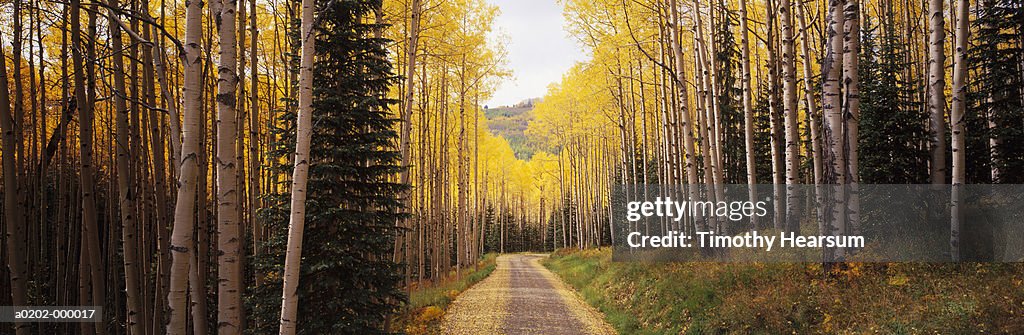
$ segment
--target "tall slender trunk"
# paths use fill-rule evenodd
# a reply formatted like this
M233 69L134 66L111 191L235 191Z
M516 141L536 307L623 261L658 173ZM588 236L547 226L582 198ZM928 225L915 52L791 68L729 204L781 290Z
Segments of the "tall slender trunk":
M696 188L699 183L694 162L694 156L695 152L693 142L692 123L688 109L686 85L685 62L683 55L681 39L682 29L679 15L676 0L669 0L671 28L669 32L672 35L670 40L672 51L675 57L675 82L677 83L679 108L677 112L679 116L681 130L683 134L683 140L688 188L689 198L693 200L699 199L698 193Z
M127 309L127 326L132 334L144 334L145 324L142 308L139 267L137 258L136 217L136 190L132 176L134 152L130 151L131 143L135 139L130 136L129 111L126 101L127 95L122 47L122 36L116 9L120 6L118 0L108 0L108 6L110 43L113 54L111 58L114 84L112 95L116 116L116 158L117 182L120 193L119 200L123 250L123 262L125 273Z
M314 0L302 0L301 21L301 53L299 73L299 83L297 133L291 193L291 207L283 282L282 305L279 331L281 335L294 335L296 331L298 306L298 287L300 276L300 266L305 215L305 206L310 158L310 144L312 133L313 63L315 36L313 32Z
M162 47L153 48L153 63L154 69L161 91L161 95L168 111L169 143L170 151L170 160L172 164L174 176L180 175L181 149L182 151L181 126L180 115L177 107L177 100L172 94L169 88L170 84L167 79L165 65L163 59Z
M930 148L931 154L930 177L932 184L944 184L946 176L946 157L945 136L946 132L945 111L946 104L945 91L945 73L944 63L945 59L944 48L945 38L943 6L943 0L928 0L929 45L928 97L929 127L931 131L931 144Z
M847 197L848 234L860 235L860 199L858 195L859 188L858 153L858 138L860 114L859 83L860 26L859 15L860 11L859 0L846 0L844 19L845 19L844 29L845 39L843 73L846 99L844 116L846 143L845 148L847 165L845 174L849 185Z
M970 21L968 0L956 0L956 42L954 52L953 100L950 121L952 128L952 149L953 161L951 200L950 252L952 261L956 262L961 260L960 247L960 233L963 216L962 206L963 202L962 188L966 180L965 170L966 160L965 125L966 97L968 86L966 55L968 46L969 25Z
M806 22L804 4L797 4L799 23L801 27L802 49L805 100L806 106L806 112L810 121L808 125L810 136L812 156L814 193L815 199L814 206L818 221L819 233L825 233L822 209L822 192L821 188L822 178L822 162L820 129L821 129L820 119L815 102L812 84L811 59L809 49L810 39L807 30L810 29Z
M800 164L799 149L797 89L795 60L796 56L795 45L794 22L792 14L792 4L790 0L781 0L778 11L781 20L782 56L782 63L784 92L783 97L785 139L786 181L786 219L785 230L790 231L798 231L798 203L796 185L799 181L799 168Z
M768 99L771 168L774 199L773 204L773 227L777 230L785 230L785 197L784 176L786 165L784 161L785 155L780 144L783 139L783 118L784 110L780 112L779 99L779 88L780 82L778 49L777 16L773 14L776 6L775 1L769 0L767 9L769 14L767 33L768 69L768 84L769 88Z
M410 147L412 126L412 116L415 85L414 75L416 71L417 55L421 9L421 0L411 0L408 33L405 55L406 59L405 69L404 96L402 101L400 143L400 150L402 159L401 166L405 168L400 174L400 183L408 186L410 172L408 168L411 163L411 156ZM402 193L406 208L411 208L411 190ZM399 219L398 226L409 228L410 218ZM408 241L408 238L396 239L395 257L400 249L396 246L403 241ZM405 244L404 248L408 250L409 246ZM407 253L405 262L409 262Z
M80 191L82 202L82 243L87 251L84 257L88 259L89 279L86 287L93 304L106 304L104 266L101 256L96 209L95 180L93 163L94 119L94 104L96 100L95 86L97 82L94 66L83 59L96 59L95 43L87 43L84 58L79 50L83 43L80 25L80 2L74 1L72 5L72 44L80 47L75 49L78 58L75 62L75 76L76 98L79 107L80 155ZM87 19L89 36L96 36L96 12L90 12ZM106 328L97 324L93 329L96 334L106 334ZM91 83L87 87L86 82Z
M38 132L40 151L39 157L43 159L45 155L46 136L48 127L47 122L47 97L44 54L45 48L43 42L43 32L41 24L42 18L41 10L36 6L41 6L42 1L36 1L33 7L36 39L38 52L39 102L39 118L40 126ZM47 182L47 168L44 164L39 166L37 183L38 217L38 227L49 227L47 219L49 215L47 200L48 193ZM50 263L51 268L55 267L47 257L46 253L51 251L54 244L54 236L48 236L44 237L47 232L53 232L45 228L34 238L46 240L44 246L40 250L40 258ZM51 280L50 285L55 283Z
M151 290L146 301L146 311L145 316L147 325L145 329L151 334L155 334L154 330L158 325L151 320L162 320L162 312L163 305L160 301L166 294L165 290L166 284L164 277L166 273L163 268L166 263L168 209L167 184L165 146L163 135L163 116L157 110L148 110L148 117L151 135L150 142L153 154L153 186L155 206L155 218L153 222L155 229L155 248L149 249L157 252L153 259L155 266ZM144 82L147 94L146 101L151 106L157 106L156 93L154 54L156 48L152 45L143 45L143 60ZM143 37L148 40L151 36L155 36L150 25L143 29ZM144 0L142 4L143 15L148 15L149 2Z
M182 63L184 70L183 140L178 165L178 189L175 207L174 224L169 249L172 255L168 299L168 318L166 332L171 335L186 335L187 316L188 310L186 304L188 300L190 262L194 255L193 230L194 232L195 202L197 190L198 158L202 133L201 115L205 112L202 108L202 74L203 68L201 51L203 2L193 0L186 3L186 32Z
M744 137L748 191L749 200L753 202L757 200L757 177L754 142L754 131L753 110L751 92L750 50L748 33L749 33L746 4L746 0L739 0L740 26L741 51L742 91L742 100L744 112ZM751 216L751 228L755 230L759 228L759 223L756 216Z
M27 305L26 288L26 281L27 277L22 246L20 244L23 240L19 226L21 222L21 204L19 200L17 159L15 155L15 148L16 144L14 124L10 108L11 104L8 85L7 67L5 61L0 60L0 127L2 131L2 144L3 160L2 165L4 189L4 220L6 224L6 244L8 272L11 286L12 303L16 306L23 306ZM29 325L23 322L15 322L16 335L26 335L30 333ZM0 37L0 45L2 45L2 37Z
M216 160L217 174L217 210L218 230L217 237L218 257L218 315L217 330L218 334L239 334L241 330L241 307L239 303L241 298L242 280L239 265L239 253L241 246L240 226L238 212L239 191L237 181L236 139L238 125L236 115L238 77L237 73L236 46L236 9L238 5L236 0L222 0L218 20L220 47L217 87L217 155Z
M262 241L262 225L257 215L257 209L262 208L263 204L261 198L262 194L260 184L261 177L259 137L259 87L258 64L258 35L259 31L257 27L257 0L249 0L250 8L249 12L250 30L250 89L249 142L249 187L250 191L249 198L249 215L252 225L252 232L253 238L252 245L254 257L258 255ZM254 282L258 287L262 282L262 275L257 273Z
M831 207L827 215L830 229L832 235L846 234L846 226L844 186L846 179L844 174L846 166L843 152L844 140L840 88L840 79L843 61L843 23L845 19L841 0L830 0L827 39L827 53L822 68L826 70L823 82L823 112L826 123L824 130L830 165L825 174L826 183L834 185L831 194L832 199L827 199ZM836 250L835 256L842 258L842 250Z

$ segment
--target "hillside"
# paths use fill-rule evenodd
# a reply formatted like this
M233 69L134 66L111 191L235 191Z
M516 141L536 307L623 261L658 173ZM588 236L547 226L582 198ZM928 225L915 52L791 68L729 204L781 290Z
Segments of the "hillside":
M516 157L520 159L527 160L532 157L535 151L528 142L525 133L530 121L533 117L532 111L536 102L540 101L539 97L525 100L512 106L505 106L489 108L485 108L485 115L489 130L496 135L505 138L509 143Z

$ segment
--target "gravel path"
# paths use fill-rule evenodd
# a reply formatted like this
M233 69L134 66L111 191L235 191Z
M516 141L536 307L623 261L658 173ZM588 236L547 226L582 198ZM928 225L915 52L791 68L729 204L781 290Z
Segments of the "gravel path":
M496 259L497 267L490 276L458 296L446 313L442 328L445 334L504 334L509 335L530 334L574 335L579 334L615 334L614 330L604 320L602 314L585 303L575 292L539 263L546 255L516 255L501 255Z

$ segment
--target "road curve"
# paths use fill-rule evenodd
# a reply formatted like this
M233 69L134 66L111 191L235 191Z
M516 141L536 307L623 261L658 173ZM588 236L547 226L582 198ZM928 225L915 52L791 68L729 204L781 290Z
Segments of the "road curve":
M472 334L504 334L509 335L530 334L574 335L579 334L615 334L614 330L604 319L602 314L585 303L575 292L539 263L547 255L531 255L515 254L498 256L496 269L490 276L459 295L449 308L442 325L443 333L455 335Z

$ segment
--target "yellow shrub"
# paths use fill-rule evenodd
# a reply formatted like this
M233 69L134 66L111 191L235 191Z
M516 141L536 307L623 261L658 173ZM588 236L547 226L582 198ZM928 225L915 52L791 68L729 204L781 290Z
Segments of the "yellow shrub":
M441 308L434 306L429 306L424 308L417 318L421 323L425 323L434 321L440 319L444 312Z

